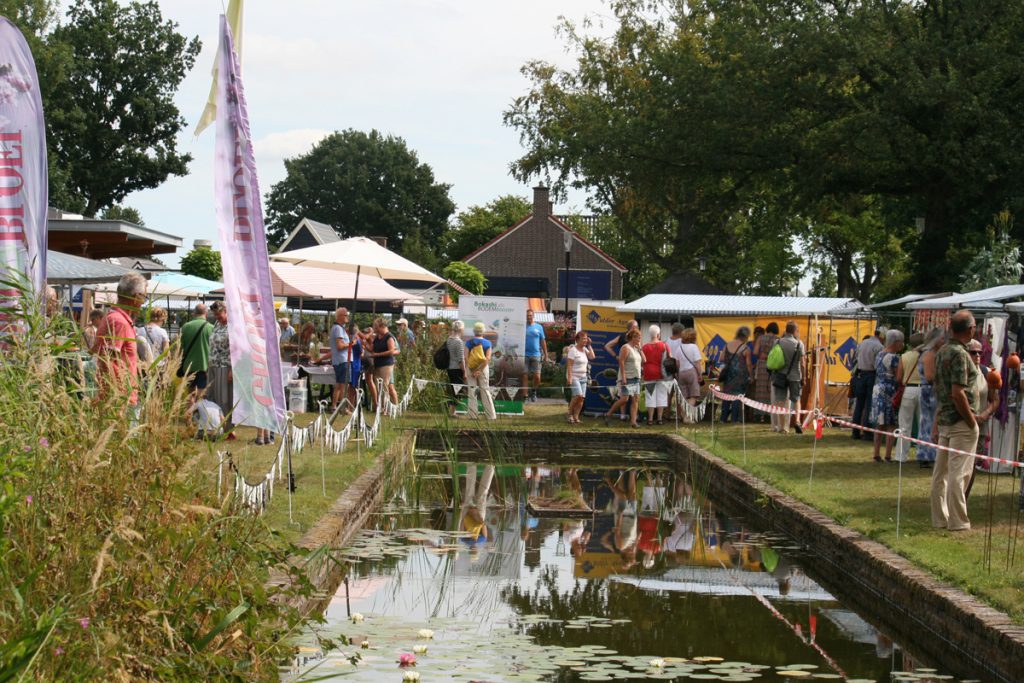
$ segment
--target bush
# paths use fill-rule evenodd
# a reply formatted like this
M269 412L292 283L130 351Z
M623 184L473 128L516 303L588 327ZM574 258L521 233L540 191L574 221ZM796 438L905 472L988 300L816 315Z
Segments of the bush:
M70 355L76 340L54 344L56 327L34 310L23 317L25 331L0 351L0 405L4 406L4 427L0 432L0 636L0 680L244 680L277 679L279 663L291 650L281 637L303 620L286 605L285 594L263 586L268 568L283 565L292 549L277 541L259 518L237 507L230 497L218 501L215 473L201 467L202 455L182 423L184 388L172 378L177 364L172 358L141 396L142 423L131 428L124 391L99 399L83 398Z

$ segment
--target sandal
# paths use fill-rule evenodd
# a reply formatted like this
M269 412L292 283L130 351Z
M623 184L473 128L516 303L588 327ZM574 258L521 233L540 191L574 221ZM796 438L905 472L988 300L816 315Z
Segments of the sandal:
M880 463L882 462L882 458L880 456L876 455L872 457L874 461Z

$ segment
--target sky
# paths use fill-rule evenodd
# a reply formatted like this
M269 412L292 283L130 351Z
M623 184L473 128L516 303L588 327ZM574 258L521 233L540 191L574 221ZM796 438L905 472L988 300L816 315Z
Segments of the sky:
M348 128L398 135L434 170L437 181L451 184L450 194L459 211L509 193L531 196L530 184L517 183L508 173L509 164L523 153L516 131L502 125L502 115L516 96L526 93L530 84L519 69L533 58L568 67L575 61L556 31L561 15L575 23L589 16L599 23L611 16L600 0L522 0L512 3L435 0L248 0L245 7L242 66L262 196L285 175L283 160L306 152L324 135ZM218 16L223 6L216 0L159 0L162 12L187 36L199 36L204 46L195 66L183 82L174 100L189 124L180 137L178 148L193 155L189 176L171 178L157 188L131 194L124 203L139 210L148 227L185 238L183 250L160 258L174 267L196 239L217 239L214 222L213 171L214 126L195 139L192 132L208 96L217 41ZM555 210L583 209L586 196L576 192Z

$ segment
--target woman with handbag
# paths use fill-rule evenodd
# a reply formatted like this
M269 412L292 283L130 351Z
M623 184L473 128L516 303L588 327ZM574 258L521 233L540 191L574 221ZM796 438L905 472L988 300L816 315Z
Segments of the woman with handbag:
M897 387L897 370L900 360L900 355L904 348L904 335L900 330L891 329L886 332L886 345L876 358L875 365L876 376L872 396L870 422L877 430L891 433L898 424L898 417L893 406L893 400ZM880 451L883 434L875 433L873 458L875 462L881 462ZM885 436L886 444L885 462L891 462L894 439L890 433Z
M914 332L909 339L909 348L901 355L896 374L900 382L894 397L893 406L898 415L898 424L902 434L911 435L914 421L918 411L921 382L918 363L921 353L920 347L923 342L923 334ZM907 462L911 443L901 439L896 446L895 461L900 462Z
M668 353L668 345L661 340L659 325L651 325L648 330L650 341L642 347L643 361L643 380L645 384L645 394L648 425L663 424L663 416L664 410L668 405L668 387L664 382L666 375L664 364Z

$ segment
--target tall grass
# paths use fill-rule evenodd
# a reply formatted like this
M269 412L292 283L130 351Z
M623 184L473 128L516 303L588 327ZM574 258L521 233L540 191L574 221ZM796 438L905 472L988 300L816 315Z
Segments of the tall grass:
M0 640L0 681L41 680L78 681L159 680L276 680L278 663L290 652L284 639L304 618L285 607L287 597L263 586L268 568L284 565L292 549L277 540L259 518L238 509L230 498L216 500L215 475L198 467L197 446L182 421L185 391L173 375L178 363L172 358L148 379L138 426L132 427L124 390L99 398L84 397L67 355L79 341L56 336L68 330L66 320L47 321L28 298L22 298L21 328L0 347ZM307 592L301 584L281 592Z

